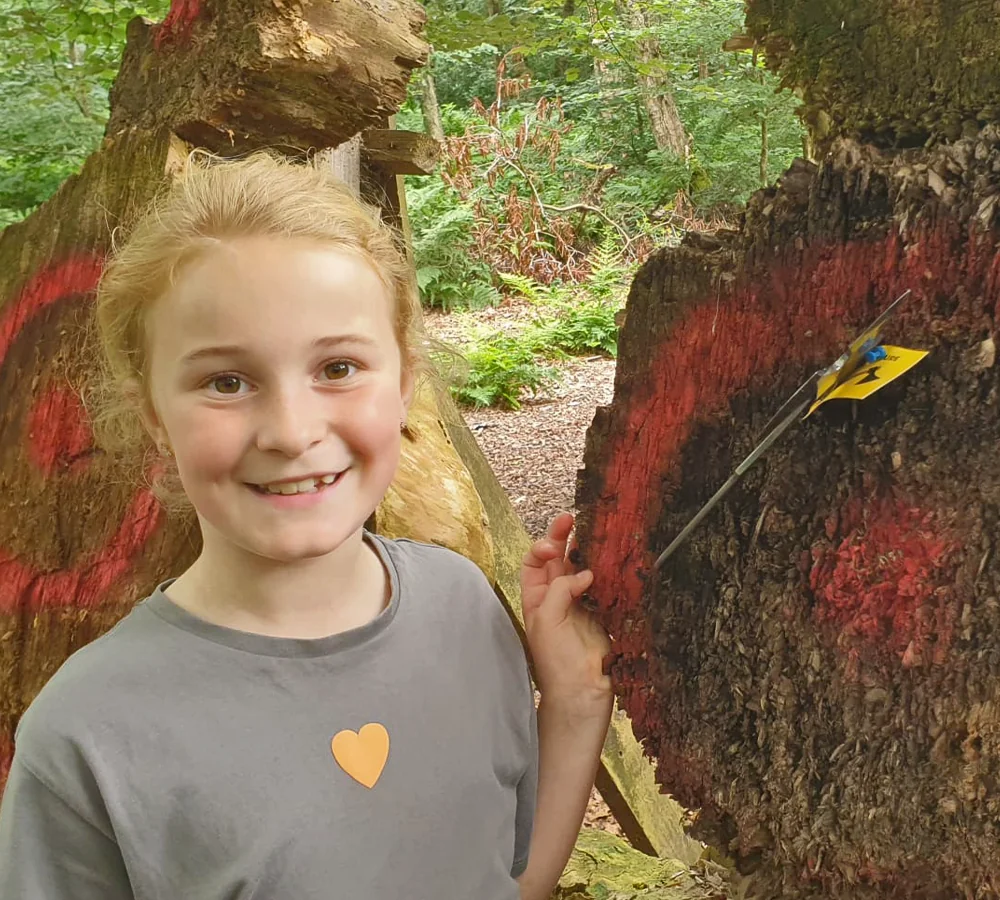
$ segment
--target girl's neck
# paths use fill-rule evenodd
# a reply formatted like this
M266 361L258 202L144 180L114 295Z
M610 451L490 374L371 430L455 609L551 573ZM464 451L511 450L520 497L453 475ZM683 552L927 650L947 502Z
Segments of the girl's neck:
M293 563L281 563L251 554L231 545L207 541L200 556L167 590L168 597L188 612L214 624L238 630L278 637L320 638L362 626L376 617L387 605L390 593L390 579L376 551L365 542L360 529L334 551L320 558Z

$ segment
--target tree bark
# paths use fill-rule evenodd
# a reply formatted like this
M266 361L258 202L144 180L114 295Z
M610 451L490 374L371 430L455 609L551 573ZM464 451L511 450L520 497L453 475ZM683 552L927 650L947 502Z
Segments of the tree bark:
M739 231L688 236L680 248L658 251L638 273L627 303L613 403L595 416L578 485L579 562L596 572L589 598L613 637L613 674L620 702L657 766L657 781L697 814L695 833L737 859L761 896L804 897L942 898L1000 895L1000 849L994 831L1000 800L1000 562L996 551L1000 511L1000 377L995 348L1000 288L1000 115L973 134L914 148L887 148L846 138L826 139L820 166L799 160L776 185L752 197ZM831 363L860 329L906 288L913 292L885 332L886 342L931 350L925 362L863 403L832 401L797 426L765 455L661 571L652 562L757 443L770 416L810 373ZM896 105L894 135L912 134L953 115L928 93L923 104ZM869 3L865 16L844 19L845 48L893 24L895 4ZM981 86L980 109L1000 108L1000 62L975 57L976 35L952 50L991 74ZM842 96L827 82L829 109L852 109L853 129L869 114L871 126L889 105L850 106L855 72L847 66ZM940 32L972 5L938 8ZM939 98L953 97L948 80L965 76L942 64ZM842 18L824 23L813 4L814 28L840 31ZM800 3L771 1L775 21ZM998 15L982 17L979 30L992 34ZM786 74L804 65L789 51ZM846 127L831 115L829 135ZM890 135L872 126L873 142Z
M432 68L429 66L422 71L421 78L421 91L420 96L422 116L426 132L437 141L444 143L445 136Z
M803 118L822 151L837 137L861 139L883 148L916 147L930 140L954 140L1000 118L995 82L995 51L1000 39L1000 19L994 6L981 0L907 0L906 4L885 0L840 0L817 11L815 0L747 0L747 31L763 46L768 67L778 72L785 84L798 90L803 99Z
M759 178L761 187L766 187L769 181L768 172L769 141L768 134L768 120L766 115L761 117L761 147L759 167Z
M668 151L683 159L687 158L690 149L687 135L680 117L669 80L663 75L649 74L637 74L637 80L657 148L664 151ZM636 29L649 29L650 23L649 14L641 0L616 0L620 15L627 24ZM655 64L661 59L658 41L649 37L638 40L639 59L645 64Z

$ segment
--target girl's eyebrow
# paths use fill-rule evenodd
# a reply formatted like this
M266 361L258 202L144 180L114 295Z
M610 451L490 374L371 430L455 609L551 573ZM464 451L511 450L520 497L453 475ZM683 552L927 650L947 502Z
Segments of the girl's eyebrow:
M248 352L245 348L238 345L220 345L199 348L184 355L181 360L181 364L189 364L206 358L233 357L244 355ZM324 349L344 345L353 345L374 346L378 343L369 336L361 334L345 334L341 335L333 335L317 338L312 344L313 349Z

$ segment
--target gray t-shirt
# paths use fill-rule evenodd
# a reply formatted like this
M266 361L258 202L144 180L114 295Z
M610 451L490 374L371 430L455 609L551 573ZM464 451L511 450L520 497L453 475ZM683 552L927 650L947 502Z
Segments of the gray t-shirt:
M504 609L476 566L451 551L415 542L367 535L391 575L391 603L373 622L348 632L315 640L275 638L214 626L180 609L159 588L105 635L73 655L46 685L19 723L14 760L0 810L0 899L5 900L370 900L511 900L520 896L515 878L526 865L537 777L537 732L533 696L522 646Z

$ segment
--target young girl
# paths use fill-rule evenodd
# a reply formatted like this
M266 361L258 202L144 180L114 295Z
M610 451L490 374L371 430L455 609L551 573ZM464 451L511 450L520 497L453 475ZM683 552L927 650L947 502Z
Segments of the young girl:
M0 810L0 897L22 900L333 900L545 898L550 894L572 849L593 780L613 701L602 666L608 638L573 601L590 585L590 572L573 573L565 558L572 517L560 515L524 559L522 581L525 624L542 698L537 717L523 651L507 615L477 567L447 549L369 534L363 526L393 479L414 384L429 367L417 332L419 311L404 257L389 232L322 171L259 154L238 162L194 161L109 263L99 292L97 318L110 378L122 401L103 416L138 448L153 441L197 516L204 542L190 569L162 584L111 631L73 655L47 684L19 723L14 760Z

